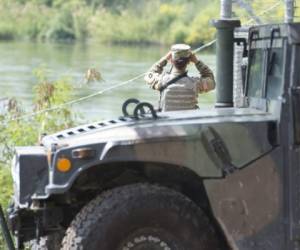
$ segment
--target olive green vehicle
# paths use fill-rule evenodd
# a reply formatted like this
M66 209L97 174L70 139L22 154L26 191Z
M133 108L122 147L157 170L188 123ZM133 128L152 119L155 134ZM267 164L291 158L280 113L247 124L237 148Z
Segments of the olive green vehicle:
M228 24L220 21L215 24L219 30L218 37L228 36L227 43L232 44L222 55L228 62L218 60L218 104L221 108L192 110L183 112L156 112L151 105L130 100L137 104L134 114L127 114L126 102L123 108L124 116L103 122L88 124L43 137L41 146L17 148L12 167L14 183L14 201L9 212L9 225L16 239L17 249L22 249L27 245L34 249L52 250L56 249L147 250L213 250L217 249L262 250L300 250L300 107L300 23L250 27L248 39L230 39L230 35L237 23ZM232 101L232 49L235 42L244 44L245 56L248 52L248 63L244 85L244 106L240 108L228 107ZM227 45L218 40L217 50ZM151 112L143 112L147 107Z

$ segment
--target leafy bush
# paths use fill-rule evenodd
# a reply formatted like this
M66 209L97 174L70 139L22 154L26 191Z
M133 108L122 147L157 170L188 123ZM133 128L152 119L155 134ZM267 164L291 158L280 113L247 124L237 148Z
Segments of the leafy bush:
M195 1L171 0L160 1L156 0L151 1L137 0L120 1L120 0L111 1L101 0L72 0L68 1L56 0L17 0L13 1L3 0L0 3L0 39L8 39L25 38L37 40L70 40L92 38L105 42L122 43L155 43L168 44L176 42L182 42L187 39L189 27L198 12L195 10L197 5ZM210 3L203 3L204 7Z
M14 148L15 146L34 145L38 143L40 137L45 133L50 133L73 126L75 123L76 118L69 106L62 106L58 109L48 111L39 113L39 111L56 107L70 100L73 92L73 88L68 78L61 79L51 82L46 77L43 70L40 69L35 71L38 83L34 88L35 97L34 100L34 106L32 111L37 113L35 116L27 116L25 112L21 109L21 105L15 101L12 101L7 114L0 116L0 139L2 142L2 150L1 159L2 163L9 163L12 157Z
M202 10L195 18L191 24L187 38L185 40L186 43L193 44L198 44L209 41L213 39L215 35L216 29L212 26L211 21L212 19L216 18L216 7L213 3Z
M0 22L0 40L11 40L15 38L16 37L14 24L13 23L9 23L5 22L1 21L3 22Z
M56 14L53 18L50 23L49 28L46 34L46 38L49 40L74 40L76 37L74 30L74 22L72 13L70 9L65 8Z
M157 19L155 24L156 28L160 31L164 31L164 32L169 29L172 23L180 18L184 11L184 7L179 5L162 4L159 8L159 13L158 11Z
M81 7L83 8L79 8L75 11L73 11L73 15L74 29L76 39L78 39L83 40L89 37L88 27L92 15L92 11L90 8L86 7Z
M11 12L10 5L11 7L11 5L5 2L0 3L0 16L1 14L0 23L0 39L3 40L8 40L15 39L17 35L17 28L16 30L17 23L15 18L14 18L16 14ZM18 14L19 10L17 10L16 5L14 5L14 9Z
M17 26L17 32L19 36L32 40L35 39L39 39L42 35L47 26L49 21L49 17L51 16L50 10L44 6L36 5L31 3L27 3L23 8L20 5L21 10L20 11L20 15L17 20L18 25Z
M219 1L189 0L153 0L149 1L143 0L71 0L67 1L63 0L0 0L0 39L14 39L21 38L55 40L70 40L92 38L105 42L122 43L154 43L169 44L177 42L184 42L194 44L201 44L213 39L216 30L210 24L210 20L219 17ZM282 4L271 11L262 15L261 19L265 22L277 22L283 20L284 9ZM262 2L258 0L254 0L250 3L257 15L276 3L276 0L272 0L267 2ZM250 17L246 11L238 6L234 4L234 15L241 18L242 22L248 21ZM296 9L296 16L300 11Z
M148 24L148 20L142 19L136 16L130 15L132 14L128 12L124 12L120 15L105 11L101 10L96 15L91 22L90 32L94 38L103 42L122 43L144 43L153 42L154 40L151 27Z
M180 23L175 22L171 27L169 36L167 40L170 43L185 43L189 34L189 30L188 26L184 24L179 22Z

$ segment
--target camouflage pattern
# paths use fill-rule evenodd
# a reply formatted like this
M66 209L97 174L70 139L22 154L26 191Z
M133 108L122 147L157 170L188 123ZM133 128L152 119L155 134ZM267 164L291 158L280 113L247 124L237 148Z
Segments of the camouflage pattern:
M198 94L201 93L207 92L215 88L215 82L214 78L213 73L208 66L203 63L203 62L199 60L195 65L198 71L199 71L200 77L191 77L187 76L182 78L178 80L174 83L168 86L161 94L160 107L163 111L184 110L193 109L197 108L198 100ZM152 89L159 90L168 82L172 79L177 77L185 73L186 69L182 70L172 67L171 73L164 72L164 68L167 64L167 58L162 58L161 60L153 65L145 77L145 81L149 84ZM186 50L179 50L175 47L174 51L172 51L172 57L186 56L190 56L190 52Z
M175 60L182 58L188 58L192 55L191 48L189 45L183 44L176 44L171 47L171 51L172 59Z

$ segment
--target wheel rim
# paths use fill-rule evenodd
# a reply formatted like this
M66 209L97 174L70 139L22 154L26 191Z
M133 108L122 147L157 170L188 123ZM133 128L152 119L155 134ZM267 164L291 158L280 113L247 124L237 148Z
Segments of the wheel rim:
M169 233L162 229L144 228L146 229L141 229L137 230L132 233L121 243L119 248L117 249L120 250L183 250L183 248L179 247L179 245L175 237Z

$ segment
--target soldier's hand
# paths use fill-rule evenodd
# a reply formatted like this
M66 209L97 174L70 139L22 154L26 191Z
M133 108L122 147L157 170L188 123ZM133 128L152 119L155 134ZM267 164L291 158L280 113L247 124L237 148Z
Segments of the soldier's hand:
M165 56L165 58L167 61L171 61L172 55L171 51L169 51Z
M190 57L190 61L195 64L199 61L198 60L195 54L193 52Z

